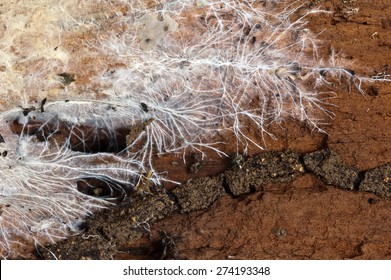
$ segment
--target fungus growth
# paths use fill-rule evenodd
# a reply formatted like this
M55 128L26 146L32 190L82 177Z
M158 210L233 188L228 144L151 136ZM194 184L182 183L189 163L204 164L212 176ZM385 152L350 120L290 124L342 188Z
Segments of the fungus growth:
M318 40L306 27L306 18L312 14L328 12L315 9L309 9L295 2L231 0L99 1L83 1L26 0L6 2L0 8L0 71L0 225L0 257L13 258L22 255L21 245L52 243L80 230L83 219L127 195L145 173L155 183L170 179L154 171L153 158L161 154L211 150L224 155L215 136L219 134L231 135L241 153L245 153L249 145L265 148L263 142L248 135L246 127L251 126L264 136L274 137L268 130L268 125L294 119L322 131L322 122L332 114L327 108L327 94L319 89L332 85L332 81L348 81L360 93L363 82L374 82L371 78L358 76L338 63L338 57L332 55L327 63L317 57Z

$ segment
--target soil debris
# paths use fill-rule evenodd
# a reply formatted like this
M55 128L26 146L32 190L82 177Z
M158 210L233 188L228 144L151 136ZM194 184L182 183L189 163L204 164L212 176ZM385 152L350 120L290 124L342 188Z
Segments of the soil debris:
M152 117L144 121L137 125L131 127L129 131L129 133L126 137L126 142L127 146L131 145L137 138L146 128L146 127L152 123L155 119L156 118Z
M297 153L288 151L286 152L269 152L247 159L241 164L237 164L230 170L224 172L225 180L231 194L237 196L260 190L265 183L276 182L285 182L289 181L303 173L305 170L300 160L300 155Z
M365 177L361 184L360 183L359 190L362 191L371 192L382 197L391 198L391 163L379 167L371 170L370 170L365 173Z
M177 250L177 246L183 246L182 233L166 229L162 230L157 238L151 235L151 224L167 217L172 220L172 216L185 215L202 215L206 209L212 209L226 201L229 193L234 198L241 196L238 201L246 201L248 205L261 204L263 199L271 198L281 200L278 196L285 197L299 193L308 196L308 200L300 201L308 207L313 207L308 204L326 190L319 188L320 181L309 179L317 176L327 185L332 185L345 190L358 190L366 192L370 192L383 197L391 197L391 163L368 171L358 172L354 167L350 167L344 164L336 152L326 149L302 155L293 151L276 152L267 152L250 158L234 157L232 168L216 176L193 179L169 191L155 188L149 193L135 191L130 197L125 198L124 202L94 217L86 223L84 233L61 243L39 250L39 257L47 259L110 259L114 258L171 259L189 258L184 253ZM278 223L271 226L271 235L280 240L289 239L291 228ZM372 197L368 194L361 193L366 205L378 204L383 202L380 198ZM294 258L312 258L312 254L294 252ZM271 183L279 183L274 186L280 188L278 192L264 188ZM329 199L339 199L334 188L327 188L332 195ZM308 212L305 220L310 220L315 209ZM352 251L349 256L355 256L356 252ZM297 187L298 183L308 188ZM353 197L357 192L348 192ZM263 211L270 206L264 205Z
M170 260L181 259L181 258L176 247L176 243L173 236L164 231L161 231L160 234L161 239L160 242L161 255L160 258L162 260Z
M344 189L352 190L355 189L356 184L359 174L358 170L352 167L345 165L342 161L339 155L332 151L327 149L322 150L318 151L304 155L304 163L307 170L313 172L323 180L326 184L335 186Z
M38 249L37 256L44 259L72 259L76 260L83 259L113 259L114 255L121 253L121 244L127 244L142 237L149 232L151 223L168 215L177 209L175 202L163 189L153 194L144 195L136 194L128 198L125 202L93 217L85 223L85 231L81 234L70 238L70 242L64 241L51 246L47 248L42 248Z
M185 184L178 187L173 190L172 193L177 199L178 204L181 212L184 213L205 209L214 203L220 196L224 194L223 181L223 177L220 175L211 178L205 177L189 181Z

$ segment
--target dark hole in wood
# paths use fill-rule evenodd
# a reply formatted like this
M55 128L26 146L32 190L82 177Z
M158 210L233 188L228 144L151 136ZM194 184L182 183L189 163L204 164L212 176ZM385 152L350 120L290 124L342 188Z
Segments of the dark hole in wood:
M121 202L125 197L128 194L132 191L133 187L131 184L126 185L115 181L108 178L102 177L104 178L83 178L77 181L77 190L82 193L87 195L117 202Z
M86 125L73 125L55 118L47 120L29 118L27 124L24 125L19 123L18 118L10 122L10 127L12 132L19 135L35 135L37 140L41 142L46 141L53 141L60 145L63 144L67 145L70 150L88 153L97 153L101 152L118 153L127 148L126 137L133 127L124 127L116 129L112 129L108 127L98 127Z

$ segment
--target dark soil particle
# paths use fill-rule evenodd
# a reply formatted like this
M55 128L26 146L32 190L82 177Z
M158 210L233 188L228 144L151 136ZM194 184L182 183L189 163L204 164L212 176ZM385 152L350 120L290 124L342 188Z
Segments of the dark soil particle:
M327 149L322 150L307 154L304 157L304 163L306 167L309 171L313 172L323 180L326 184L336 186L344 189L353 190L355 186L359 173L356 169L348 166L344 164L339 156L334 152Z
M298 153L290 152L278 153L280 152L268 152L248 159L241 164L241 163L236 164L231 170L224 172L225 179L229 189L230 193L236 196L249 193L253 191L260 190L265 183L276 182L286 182L299 175L304 172L304 167L300 161L300 157Z
M359 191L365 191L374 193L380 196L390 198L391 196L391 164L387 164L369 171L365 173L365 177L359 187Z
M187 183L174 189L172 193L177 199L178 204L181 212L184 213L207 208L218 199L218 197L224 194L223 181L223 176L216 176L214 177L205 177L188 181Z

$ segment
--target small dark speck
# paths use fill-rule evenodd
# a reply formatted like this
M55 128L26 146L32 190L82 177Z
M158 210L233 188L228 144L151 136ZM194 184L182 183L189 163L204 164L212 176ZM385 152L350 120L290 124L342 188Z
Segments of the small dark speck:
M22 108L24 107L18 106L20 107L24 110L22 112L24 116L26 116L32 111L36 110L36 108L34 107L26 108Z
M86 229L87 225L87 223L85 222L78 222L75 226L76 229L80 231Z
M75 81L75 76L72 74L64 72L65 73L61 73L57 75L62 78L62 83L66 86L70 84Z
M371 198L369 198L368 201L369 204L376 204L378 202L377 199Z
M350 69L345 69L345 71L346 71L350 74L348 75L354 76L355 75L355 71L354 71Z
M327 71L325 70L321 70L319 71L320 75L324 77L325 76Z
M142 101L140 104L143 111L147 113L149 112L148 106L144 103Z
M369 86L369 88L367 90L367 95L372 96L378 96L378 92L377 88L373 86Z
M44 106L47 100L47 98L45 98L41 101L40 110L41 108L41 113L45 112L44 111Z

